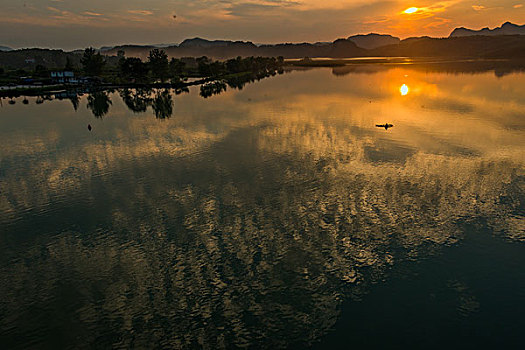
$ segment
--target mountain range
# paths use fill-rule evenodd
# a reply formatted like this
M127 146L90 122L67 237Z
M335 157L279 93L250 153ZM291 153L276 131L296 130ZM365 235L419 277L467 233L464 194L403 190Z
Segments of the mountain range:
M100 52L107 56L109 61L118 60L116 56L121 50L129 57L138 57L145 60L153 48L161 48L172 58L207 56L216 59L227 59L239 56L247 57L252 56L279 57L289 58L320 57L345 58L352 57L431 57L454 58L508 58L521 59L525 58L525 34L525 27L506 22L499 28L476 31L457 27L448 38L415 37L402 40L393 36L378 34L356 35L329 42L305 43L257 44L247 41L209 40L198 38L187 39L177 45L125 45L101 48ZM61 50L26 49L0 52L0 66L18 68L32 68L36 64L55 63L57 67L64 66L67 57L73 63L79 62L83 49L67 53Z
M390 35L379 34L373 33L369 33L371 34L363 35L362 34L358 35L351 36L347 39L355 43L358 47L366 49L374 49L382 46L398 44L401 42L400 38L394 37Z
M355 35L344 39L338 39L333 42L266 44L255 44L249 41L208 40L200 38L186 39L178 45L124 45L102 50L105 54L116 55L119 50L125 51L126 55L146 58L151 48L163 48L171 57L202 56L207 56L219 59L224 59L239 56L282 56L286 58L319 57L348 57L378 55L385 56L391 55L414 56L466 56L485 57L509 55L513 57L521 52L524 38L520 37L512 38L502 38L496 41L488 39L484 41L479 39L461 40L461 38L478 36L489 37L495 37L513 35L525 35L525 25L518 25L507 22L500 27L493 29L474 30L463 28L456 28L448 38L439 38L421 37L402 39L389 35L372 33Z
M480 30L475 30L469 29L462 27L454 29L450 36L451 37L473 36L478 35L485 36L508 35L525 35L525 25L517 25L509 22L505 22L501 27L497 27L493 29L490 29L487 27Z

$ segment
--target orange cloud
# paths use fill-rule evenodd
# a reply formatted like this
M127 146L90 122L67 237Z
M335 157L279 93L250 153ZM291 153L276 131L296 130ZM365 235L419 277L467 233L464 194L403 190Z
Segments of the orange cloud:
M131 14L142 15L146 16L151 15L153 15L153 13L152 11L144 10L128 10L127 12Z
M85 15L90 16L103 16L103 14L92 12L87 11L82 13Z

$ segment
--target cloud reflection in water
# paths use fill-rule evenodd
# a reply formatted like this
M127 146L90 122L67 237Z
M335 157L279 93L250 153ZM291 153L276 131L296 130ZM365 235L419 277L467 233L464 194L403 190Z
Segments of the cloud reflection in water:
M141 114L132 115L126 106L143 113L143 103L130 93L112 94L106 97L114 102L112 116L96 122L93 135L74 137L78 122L92 118L84 108L72 117L66 103L44 104L37 109L54 123L36 131L27 127L12 136L7 132L25 121L7 116L1 119L4 128L0 182L0 224L7 229L0 244L1 296L1 331L11 344L28 329L57 336L45 339L46 344L103 344L116 347L193 347L213 348L237 346L284 347L297 342L310 343L326 333L337 320L342 300L359 297L401 259L417 259L461 240L463 221L485 226L514 240L524 240L524 220L518 206L524 195L523 129L509 129L518 110L523 110L523 75L510 75L498 84L506 93L494 93L495 77L491 75L456 76L410 71L411 84L419 92L406 101L393 87L408 69L392 69L368 75L331 76L327 70L300 72L260 82L243 90L201 99L196 90L176 98L176 116L159 122ZM437 108L441 100L471 103L471 110ZM387 118L397 126L388 133L377 131L374 124ZM160 116L173 105L171 97L158 103ZM151 99L168 97L159 92ZM436 108L424 108L434 100Z

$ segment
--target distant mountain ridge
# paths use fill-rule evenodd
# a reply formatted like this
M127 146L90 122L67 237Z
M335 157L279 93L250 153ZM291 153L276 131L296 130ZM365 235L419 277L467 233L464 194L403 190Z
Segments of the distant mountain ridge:
M204 48L225 47L235 45L240 46L253 47L257 46L251 42L238 41L220 40L214 40L212 41L200 38L194 38L192 39L187 39L180 43L177 47L186 48L197 48L195 47Z
M425 39L427 43L432 42L431 46L450 46L451 52L458 54L463 48L465 55L484 55L492 51L490 47L483 49L479 47L480 41L469 42L468 45L474 45L478 48L473 51L468 47L464 48L456 47L457 43L443 43L436 38L424 37L418 37L401 40L400 38L386 34L369 33L354 35L344 39L338 39L333 42L302 43L256 44L250 41L210 40L197 37L184 40L180 44L138 45L125 45L101 48L100 51L107 55L116 55L119 50L123 50L129 56L136 56L145 59L152 48L163 48L171 57L206 56L218 59L232 58L238 56L282 56L286 58L321 57L354 57L358 55L368 56L372 50L376 54L395 52L401 54L406 53L409 57L412 53L412 48L421 45L421 40ZM492 29L486 28L478 31L465 28L456 28L448 38L456 38L474 36L489 36L525 34L525 25L520 26L506 21L501 27ZM515 50L505 47L506 52L517 52L521 50L521 43ZM438 56L448 56L445 51ZM425 56L424 52L418 53ZM497 44L491 41L491 45ZM506 41L504 45L509 45Z
M118 55L122 50L127 57L138 57L146 61L152 49L161 48L171 57L177 58L206 56L213 59L221 60L239 57L261 56L266 57L283 57L288 59L317 58L323 57L338 58L365 57L429 57L459 59L469 58L478 59L504 59L525 60L525 35L514 35L525 28L508 22L499 28L476 31L459 28L449 38L415 37L402 40L393 36L373 33L365 35L356 35L331 42L267 44L258 44L248 41L212 40L197 38L187 39L179 44L137 45L126 45L99 48L99 51L106 56L106 60L112 64L118 64ZM80 66L80 60L83 50L67 52L61 50L39 49L27 49L2 51L0 46L0 67L34 70L38 64L56 68L64 67L68 60L76 66ZM510 33L513 35L500 35L496 33ZM489 31L490 35L479 34Z
M480 30L476 30L468 29L463 27L457 28L453 30L449 37L475 36L476 35L488 36L505 35L525 35L525 25L517 25L510 22L505 22L501 27L497 27L493 29L486 27Z
M12 51L13 49L9 47L4 46L0 46L0 51L4 52L8 51Z
M397 41L395 37L366 36L374 41L360 45L374 47L370 49L359 47L352 39L338 39L330 43L293 43L256 45L250 42L238 42L221 40L213 41L202 39L191 39L184 44L163 48L170 57L198 57L205 56L216 59L227 59L239 56L246 57L253 56L294 58L315 57L347 58L352 57L438 57L461 58L525 58L525 35L481 36L477 35L446 38L416 37ZM127 45L114 48L104 54L109 55L116 55L120 49L125 52L126 56L133 56L147 59L149 52L154 46ZM377 46L383 40L392 44Z
M365 35L361 34L348 37L348 41L349 40L355 43L358 47L366 49L374 49L383 46L397 44L401 42L400 38L385 34L370 33Z
M246 57L253 56L258 56L275 57L282 56L286 58L321 57L352 57L358 55L366 55L366 50L357 46L354 42L346 39L339 39L333 42L325 43L301 43L267 44L257 45L248 41L208 40L200 38L186 39L181 44L162 48L170 57L195 57L206 56L218 59L225 59L240 56ZM148 46L134 45L124 45L100 51L107 55L116 55L120 50L124 51L127 56L134 56L146 59L150 50L157 47L152 45Z

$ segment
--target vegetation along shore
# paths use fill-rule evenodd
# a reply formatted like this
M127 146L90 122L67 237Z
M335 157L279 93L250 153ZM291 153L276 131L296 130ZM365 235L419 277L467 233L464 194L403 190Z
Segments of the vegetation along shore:
M116 56L105 56L93 48L86 48L78 61L66 54L64 63L61 67L55 61L49 60L47 65L39 64L30 71L23 69L4 68L0 67L0 97L15 97L23 95L36 95L58 91L80 89L86 91L107 88L173 88L178 89L193 85L200 85L205 84L203 88L204 94L212 94L227 85L238 87L247 82L257 80L283 72L284 57L238 57L220 61L211 59L205 56L195 58L191 57L181 58L169 58L165 51L157 48L151 50L146 61L136 57L126 57L125 51L119 51Z

